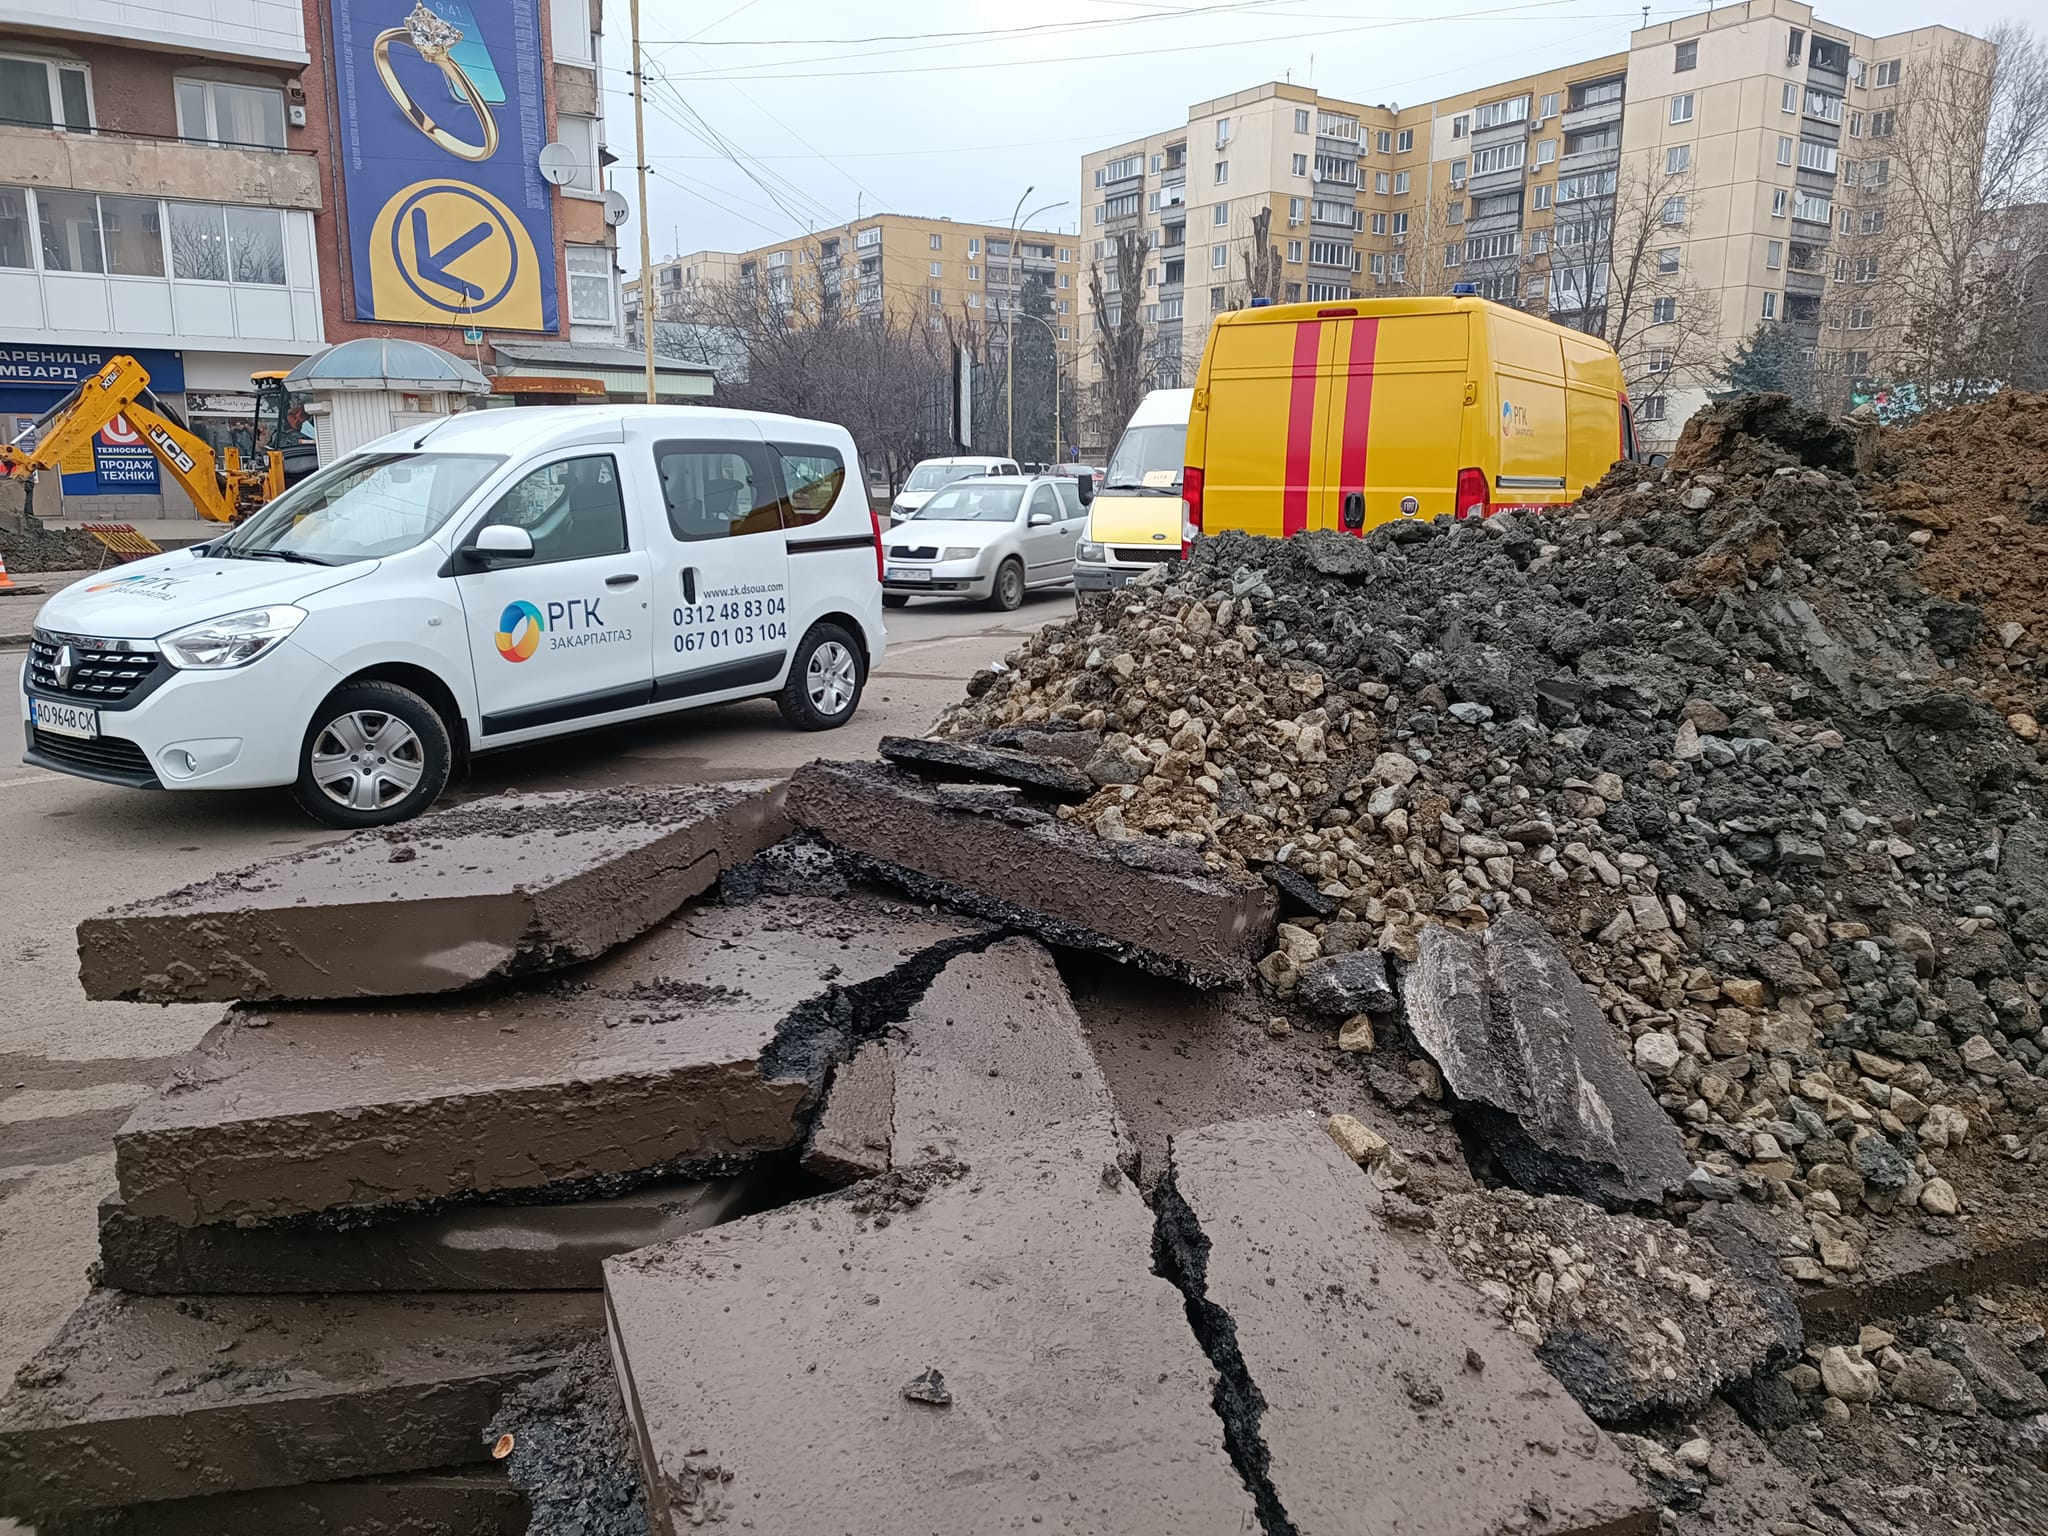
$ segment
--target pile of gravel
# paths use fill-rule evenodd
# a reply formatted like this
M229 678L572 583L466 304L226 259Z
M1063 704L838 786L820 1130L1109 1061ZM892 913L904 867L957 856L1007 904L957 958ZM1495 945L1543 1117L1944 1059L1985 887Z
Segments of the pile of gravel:
M1962 666L1985 634L1981 611L1921 582L1924 549L1895 518L1884 433L1824 419L1768 395L1718 405L1696 416L1662 472L1622 465L1571 510L1268 540L1227 533L978 675L941 735L1048 726L1083 733L1095 795L1059 813L1108 838L1155 838L1193 849L1214 867L1293 871L1298 916L1260 971L1284 995L1315 955L1368 943L1405 962L1427 922L1477 929L1514 908L1533 912L1566 946L1688 1144L1700 1199L1754 1198L1796 1218L1779 1250L1786 1273L1814 1283L1861 1267L1876 1216L1957 1214L1955 1161L2047 1157L2048 826L2037 750Z

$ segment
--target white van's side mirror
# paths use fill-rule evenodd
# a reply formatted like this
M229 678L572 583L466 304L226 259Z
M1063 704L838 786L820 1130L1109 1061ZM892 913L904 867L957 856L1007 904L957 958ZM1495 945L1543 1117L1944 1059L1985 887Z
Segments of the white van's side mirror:
M531 560L535 552L531 537L525 529L513 525L492 524L479 530L473 543L461 552L475 565L486 566L503 561Z

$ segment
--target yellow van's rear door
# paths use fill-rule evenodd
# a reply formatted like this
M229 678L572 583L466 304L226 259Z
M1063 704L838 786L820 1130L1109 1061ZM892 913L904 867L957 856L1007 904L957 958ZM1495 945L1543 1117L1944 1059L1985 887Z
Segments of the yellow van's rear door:
M1204 528L1211 533L1234 529L1271 537L1321 525L1331 492L1318 468L1319 429L1326 407L1317 383L1330 367L1337 339L1333 322L1315 319L1296 321L1248 321L1219 325L1210 343L1204 473Z
M1331 488L1316 527L1345 528L1344 507L1349 496L1363 497L1363 529L1403 517L1401 503L1412 496L1418 509L1409 516L1422 521L1453 511L1465 401L1470 322L1466 311L1336 319L1327 391L1327 420L1322 481Z
M1546 327L1519 323L1512 317L1489 314L1501 450L1490 500L1496 504L1557 504L1567 499L1566 457L1567 416L1563 353L1560 338Z
M1625 455L1620 422L1621 389L1618 363L1610 350L1590 340L1578 342L1569 335L1562 339L1567 373L1568 421L1567 494L1574 499Z

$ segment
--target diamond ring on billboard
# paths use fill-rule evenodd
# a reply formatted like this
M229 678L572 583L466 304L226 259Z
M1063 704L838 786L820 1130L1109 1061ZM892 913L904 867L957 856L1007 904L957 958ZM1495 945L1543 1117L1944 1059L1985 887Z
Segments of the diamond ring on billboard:
M499 144L497 121L478 87L450 54L464 33L419 0L402 25L380 33L372 44L376 69L388 92L414 125L440 147L465 160L480 161L491 158ZM390 48L396 42L412 47L423 59L441 72L462 100L474 110L484 133L482 144L470 144L439 125L410 97L391 63Z

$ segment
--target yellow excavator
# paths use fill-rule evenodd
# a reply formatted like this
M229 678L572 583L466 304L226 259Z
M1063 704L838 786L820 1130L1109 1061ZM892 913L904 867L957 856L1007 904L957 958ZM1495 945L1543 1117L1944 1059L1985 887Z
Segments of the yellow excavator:
M88 452L96 435L119 415L125 417L204 518L225 524L239 521L275 497L299 474L288 474L285 454L272 445L255 464L245 467L238 449L230 446L218 453L151 392L148 372L133 356L117 355L29 426L13 443L0 443L0 475L32 477L45 470L59 468L72 456ZM277 444L297 436L286 424L291 401L280 372L253 374L257 410L249 437Z

